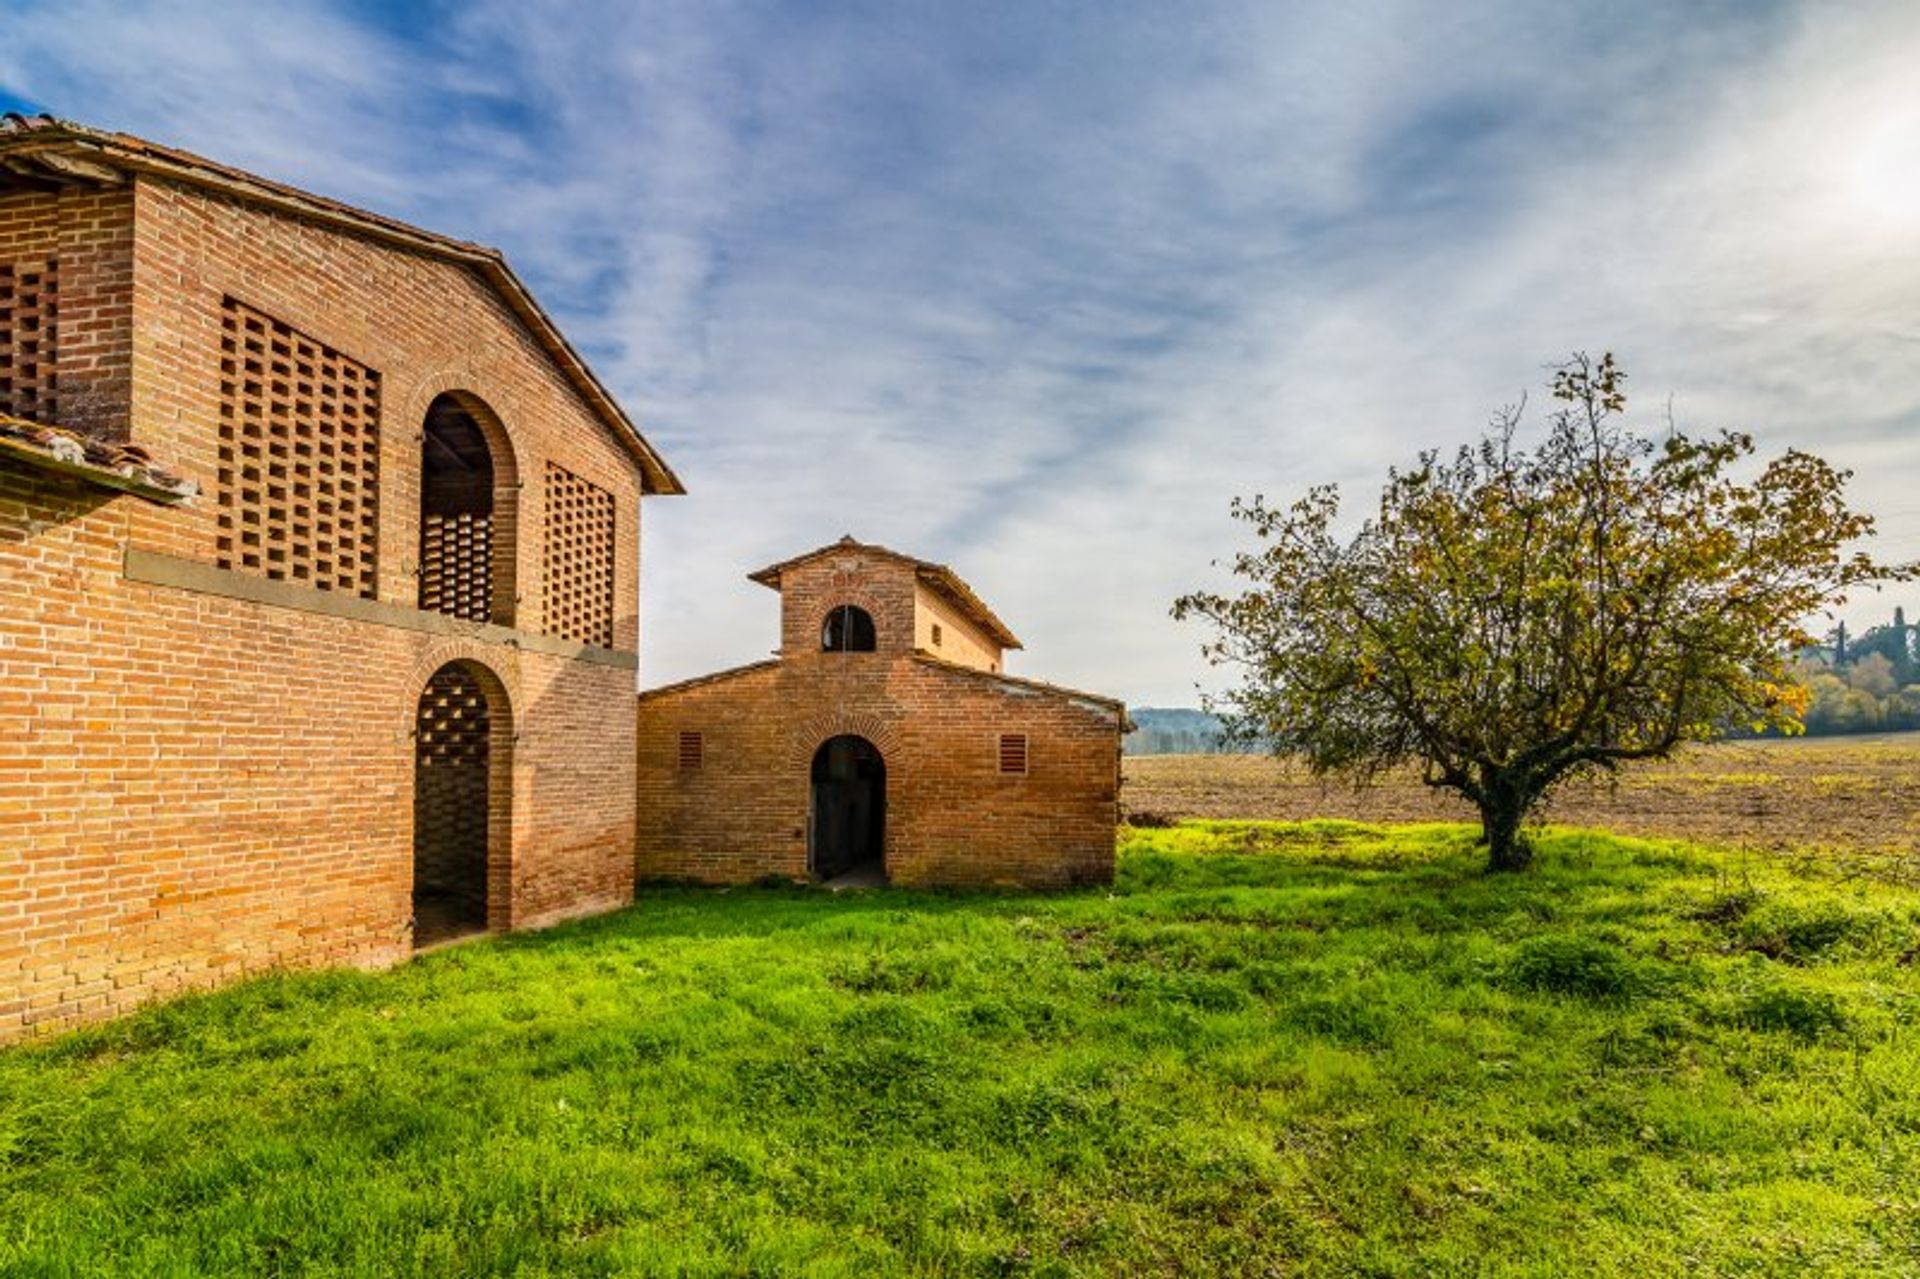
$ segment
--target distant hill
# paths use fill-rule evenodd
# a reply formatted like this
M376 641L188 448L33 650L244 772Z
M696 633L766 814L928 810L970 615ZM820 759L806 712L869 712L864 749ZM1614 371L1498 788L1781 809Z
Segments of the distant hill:
M1193 708L1141 708L1129 708L1128 714L1137 728L1123 737L1123 753L1131 755L1162 754L1199 754L1220 753L1229 749L1224 743L1224 727L1217 717Z

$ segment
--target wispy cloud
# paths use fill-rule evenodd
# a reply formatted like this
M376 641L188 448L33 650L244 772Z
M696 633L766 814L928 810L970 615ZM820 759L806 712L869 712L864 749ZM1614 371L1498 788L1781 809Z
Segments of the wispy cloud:
M483 3L393 15L345 4L125 6L16 4L0 52L0 90L47 108L162 138L507 249L695 490L647 509L646 678L663 681L760 654L774 641L772 600L743 571L846 531L954 562L1024 635L1030 671L1152 703L1190 697L1197 637L1165 619L1166 604L1231 546L1227 496L1338 479L1362 497L1387 463L1462 440L1570 348L1613 346L1656 416L1670 391L1683 423L1751 427L1769 447L1810 446L1860 470L1856 496L1884 515L1886 550L1920 555L1920 484L1920 114L1906 81L1920 57L1920 16L1905 6L1642 5L1601 23L1520 3L1131 6Z

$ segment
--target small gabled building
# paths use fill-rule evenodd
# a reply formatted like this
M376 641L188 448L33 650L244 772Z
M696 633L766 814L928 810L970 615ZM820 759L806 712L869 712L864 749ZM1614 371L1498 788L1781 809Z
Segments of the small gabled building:
M775 659L644 692L637 719L638 865L641 879L736 883L768 879L914 886L1061 886L1111 881L1125 707L1117 700L1006 675L1004 653L1021 646L1011 631L950 568L849 538L749 575L781 595L781 641Z
M395 962L434 940L473 931L515 929L616 907L632 899L640 510L643 495L680 493L680 483L497 253L154 143L46 117L0 117L0 1039L111 1014L154 996L272 967Z

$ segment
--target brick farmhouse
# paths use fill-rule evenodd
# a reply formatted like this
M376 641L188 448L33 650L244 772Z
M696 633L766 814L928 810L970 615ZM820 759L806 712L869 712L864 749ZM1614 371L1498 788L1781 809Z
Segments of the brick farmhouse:
M638 706L639 876L729 883L763 879L884 881L904 885L1069 885L1111 881L1124 707L1118 701L1003 675L1003 653L1020 642L949 568L848 539L750 575L781 594L781 637L777 658L643 693Z
M105 1016L167 993L273 967L392 964L430 943L472 932L533 927L630 903L637 878L823 878L865 858L896 883L1073 883L1110 875L1121 706L1012 679L998 672L1010 635L950 572L872 547L839 546L766 571L786 610L781 661L636 697L641 498L684 488L498 254L143 140L42 117L0 118L0 1040ZM822 626L847 628L859 611L873 652L821 652Z

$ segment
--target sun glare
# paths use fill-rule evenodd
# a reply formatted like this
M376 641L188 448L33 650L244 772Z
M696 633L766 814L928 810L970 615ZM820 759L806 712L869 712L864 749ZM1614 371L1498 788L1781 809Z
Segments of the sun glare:
M1902 229L1920 229L1920 110L1910 109L1880 117L1865 128L1850 151L1847 177L1850 202L1860 215L1874 222Z

